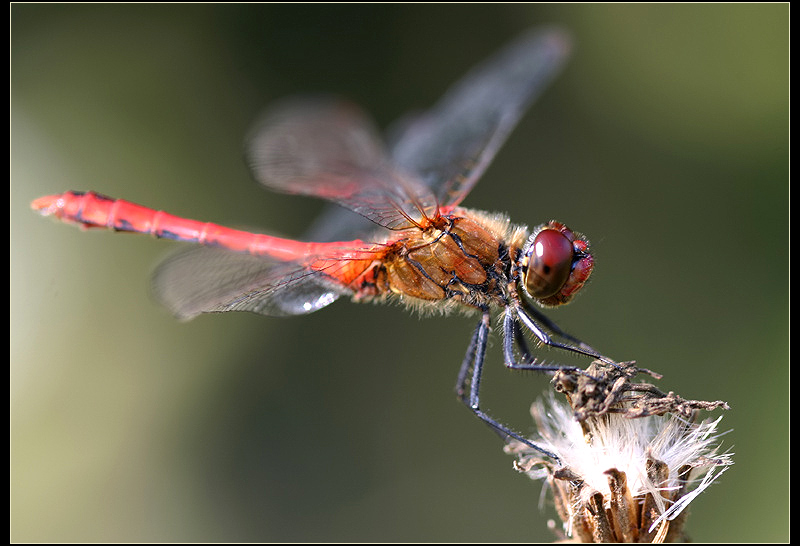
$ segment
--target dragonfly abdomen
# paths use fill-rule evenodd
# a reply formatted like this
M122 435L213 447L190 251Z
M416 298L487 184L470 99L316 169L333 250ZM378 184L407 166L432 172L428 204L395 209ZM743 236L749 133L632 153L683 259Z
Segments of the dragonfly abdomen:
M360 240L335 243L318 243L304 242L225 227L214 223L193 220L176 216L122 199L116 199L94 192L68 191L64 193L37 198L30 206L45 216L53 216L61 221L77 224L84 229L97 228L145 234L160 238L222 248L236 252L268 257L279 261L307 261L310 257L335 252L342 248L358 249L366 245ZM349 254L356 254L355 250Z

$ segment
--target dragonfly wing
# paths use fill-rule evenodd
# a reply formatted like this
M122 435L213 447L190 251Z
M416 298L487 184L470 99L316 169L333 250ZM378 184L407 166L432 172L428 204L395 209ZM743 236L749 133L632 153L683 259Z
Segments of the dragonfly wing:
M287 193L319 197L339 204L388 229L400 229L408 227L423 217L433 215L437 209L436 199L426 186L414 178L403 174L390 161L378 133L364 113L355 105L331 98L288 100L269 110L247 140L248 161L257 180L268 188Z
M152 290L155 298L181 319L188 319L206 312L249 311L270 316L284 316L310 313L330 304L348 291L322 272L309 270L294 262L279 262L260 256L235 253L218 248L198 247L176 253L157 266L153 276Z
M364 217L342 207L331 204L325 207L312 223L304 234L305 239L311 241L329 242L347 240L358 238L373 239L376 235L376 225Z
M391 153L395 164L407 172L415 173L433 192L442 206L457 205L467 194L485 170L526 109L560 70L570 52L570 40L568 35L556 28L525 33L505 48L476 67L452 87L432 109L404 123L391 147Z

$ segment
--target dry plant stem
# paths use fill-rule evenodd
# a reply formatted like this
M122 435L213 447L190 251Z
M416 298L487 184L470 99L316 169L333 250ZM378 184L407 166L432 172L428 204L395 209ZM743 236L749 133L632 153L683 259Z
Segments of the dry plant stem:
M611 492L610 505L610 513L614 515L614 528L617 529L624 542L634 542L638 537L638 519L632 496L627 486L627 477L625 473L614 468L606 471L609 477L609 483Z

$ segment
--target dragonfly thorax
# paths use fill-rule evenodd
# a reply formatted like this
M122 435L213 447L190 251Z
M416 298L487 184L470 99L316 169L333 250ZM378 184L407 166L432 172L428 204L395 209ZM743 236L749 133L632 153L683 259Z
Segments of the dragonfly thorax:
M371 276L370 287L374 293L356 289L355 299L371 299L370 295L395 297L415 307L424 309L427 302L439 305L443 303L462 304L455 306L481 309L504 304L508 301L509 280L513 269L511 256L519 255L527 235L526 228L512 225L506 216L457 208L437 219L424 229L411 228L394 232L385 243L387 251Z

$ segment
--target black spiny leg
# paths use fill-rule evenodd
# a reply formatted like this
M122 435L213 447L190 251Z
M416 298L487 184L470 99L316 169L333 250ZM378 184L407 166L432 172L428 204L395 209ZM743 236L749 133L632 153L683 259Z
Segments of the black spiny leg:
M459 398L471 411L492 428L505 440L512 437L544 455L553 459L557 462L561 460L556 455L539 445L521 436L506 426L498 422L480 409L479 400L479 393L480 383L490 327L490 313L485 309L482 317L474 332L458 376L458 382L456 386L456 391ZM466 387L469 381L469 388Z
M548 372L553 372L561 370L574 371L582 373L582 370L573 366L563 366L539 364L529 351L517 319L510 308L507 308L504 314L503 321L503 349L505 366L510 369L539 371ZM514 345L515 341L519 348L522 361L518 363L514 351Z
M536 311L527 309L522 304L518 303L511 308L507 308L506 313L506 320L518 320L540 340L544 344L553 347L598 359L609 364L616 365L614 361L604 356L590 346L565 333L548 319ZM565 343L554 338L546 329L550 330L553 334L571 341L576 344ZM509 313L513 313L517 316L509 319Z
M522 304L518 307L525 307L519 310L525 313L527 319L532 321L549 329L552 333L577 345L577 347L565 347L562 345L555 345L562 348L597 358L607 363L614 363L613 361L602 355L593 348L579 339L571 335L564 331L556 324L534 307ZM538 338L540 334L536 334ZM546 344L550 344L543 340Z

